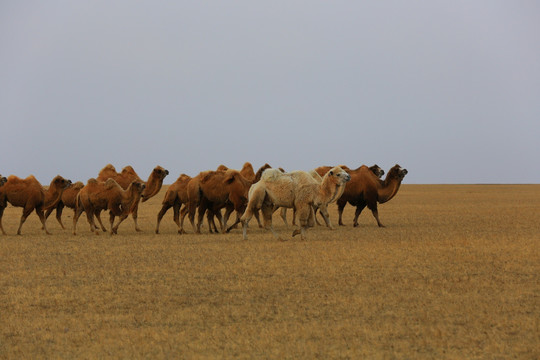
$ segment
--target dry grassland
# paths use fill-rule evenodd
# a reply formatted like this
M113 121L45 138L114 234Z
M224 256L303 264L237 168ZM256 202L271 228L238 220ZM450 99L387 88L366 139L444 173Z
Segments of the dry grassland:
M140 205L140 223L144 233L135 233L131 218L122 223L117 236L89 234L85 216L81 217L78 236L61 230L53 215L47 220L52 236L42 235L36 214L32 214L23 228L23 236L0 236L0 358L184 358L459 359L540 359L540 185L403 185L396 198L378 209L385 229L378 228L369 210L360 215L360 227L352 228L353 208L347 206L344 219L348 225L333 231L319 226L309 231L307 241L294 240L279 242L251 222L249 241L243 241L239 230L223 235L194 235L187 221L187 235L177 235L171 209L163 219L160 236L153 233L164 190L149 202ZM8 234L15 234L22 209L7 207L3 223ZM277 213L274 220L279 232L289 235ZM64 210L64 220L71 227L71 209ZM337 224L336 205L330 206L332 221Z

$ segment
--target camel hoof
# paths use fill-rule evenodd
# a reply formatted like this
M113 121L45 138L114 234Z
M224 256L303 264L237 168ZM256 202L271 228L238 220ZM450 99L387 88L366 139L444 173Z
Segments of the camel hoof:
M359 225L360 224L357 223L353 224L353 227L359 227Z
M155 232L155 234L159 234L159 230L156 229Z
M297 229L293 231L292 236L295 237L297 235L301 234L301 231Z
M179 229L178 232L178 234L185 234L186 233L184 229Z

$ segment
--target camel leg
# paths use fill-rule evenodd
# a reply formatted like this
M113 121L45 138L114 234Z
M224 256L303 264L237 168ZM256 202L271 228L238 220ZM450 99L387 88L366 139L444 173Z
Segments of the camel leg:
M115 215L111 210L109 215L110 229L110 234L112 235L117 233L117 229L114 226Z
M315 211L315 221L318 226L321 226L322 225L319 221L317 217L317 214L319 210L319 208L316 208ZM321 215L325 221L326 223L326 219L324 219L324 216L321 212ZM328 224L327 225L328 227Z
M175 201L175 202L173 205L173 220L177 226L178 228L178 232L181 233L180 230L180 209L182 204L177 201Z
M210 219L216 233L220 232L223 233L225 232L225 226L223 217L220 211L213 212L209 210L207 210L209 215L208 219L209 223L209 229L211 225L210 223ZM220 224L220 230L219 232L214 221L214 216L210 216L211 213L213 213L218 220Z
M304 240L306 239L306 229L310 223L314 224L314 216L313 207L308 204L297 204L295 206L300 224L299 229L294 230L292 234L293 237L299 234L301 235L301 239Z
M185 233L184 228L183 230L183 225L185 217L188 212L187 206L184 206L180 211L180 221L178 233L181 234Z
M230 216L235 209L234 210L234 206L227 206L223 217L223 224L222 233L224 233L230 231L237 223L236 221L228 230L227 227L227 223L230 217Z
M339 198L337 202L338 208L338 225L340 226L344 226L342 219L343 212L347 202L340 199Z
M88 209L90 210L85 210L89 224L90 224L90 231L96 233L94 234L99 235L99 234L96 224L95 226L95 222L94 218L95 212L93 209Z
M253 217L254 213L248 203L248 208L247 206L246 210L240 219L242 226L243 240L247 240L247 230L248 224L251 218ZM254 211L258 212L258 209Z
M194 233L197 233L197 228L195 224L195 214L197 206L190 204L188 210L189 219L193 229Z
M201 227L205 212L207 211L207 207L202 202L199 206L198 212L198 216L197 223L196 233L199 234L201 233ZM210 221L209 223L209 231L212 232L212 230L210 226Z
M368 208L372 211L372 213L376 220L379 227L386 227L380 222L378 214L377 204L375 202L375 205L371 207L370 208L368 204Z
M321 205L318 209L320 210L320 214L321 214L326 224L326 226L332 230L334 229L334 228L331 223L328 211L327 205Z
M172 205L167 204L163 204L161 209L157 216L157 222L155 232L157 234L159 234L159 226L162 219L165 214L171 206ZM173 209L173 211L176 211L176 209ZM176 217L176 212L174 216Z
M46 227L46 219L42 207L39 207L34 209L39 218L42 223L42 229L46 231L44 232L49 235L51 234ZM22 227L22 224L21 225Z
M141 232L143 231L139 228L137 220L138 216L138 207L139 203L137 202L135 206L133 208L132 213L132 217L134 221L135 225L135 229L137 232Z
M256 210L253 215L254 215L257 221L258 225L259 228L263 228L263 226L260 219L259 212L260 211Z
M33 210L32 208L29 209L25 207L24 209L23 207L23 212L21 216L19 227L17 231L17 235L21 235L21 230L22 226L26 219Z
M95 212L95 216L97 220L100 225L102 231L104 232L108 231L107 230L102 221L100 216L101 212L101 210L99 210ZM95 226L96 228L97 231L97 226Z
M83 206L76 206L75 211L74 209L73 224L73 235L76 235L76 227L78 220L80 216L84 210L82 207Z
M7 235L3 227L2 223L2 219L5 208L4 206L0 206L0 230L1 230L3 235Z
M284 241L274 229L272 223L272 215L275 210L274 211L274 206L271 204L264 204L263 202L263 205L261 209L261 211L263 215L264 222L264 226L265 228L270 230L276 239L280 241Z
M361 204L357 205L355 212L354 220L353 221L353 225L354 227L358 227L359 226L358 219L361 213L362 212L366 205L365 203L359 203Z
M286 214L287 212L287 208L281 208L280 212L280 216L284 223L287 228L288 226ZM294 223L294 215L293 217L293 225Z
M65 230L65 226L63 225L61 216L62 216L64 205L60 202L57 207L56 210L56 218L58 222L62 228L64 230Z

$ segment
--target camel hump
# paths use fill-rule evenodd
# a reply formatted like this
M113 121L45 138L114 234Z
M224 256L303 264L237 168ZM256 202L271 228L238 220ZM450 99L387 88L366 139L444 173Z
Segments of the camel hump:
M110 163L108 164L104 167L103 167L101 171L112 171L116 172L116 171L115 167L111 164Z
M222 164L221 164L217 167L216 171L225 171L229 169L228 167Z
M183 173L177 178L177 180L175 181L180 182L186 181L191 179L191 177L190 176Z
M78 181L73 184L72 183L72 188L75 189L80 189L85 186L84 185L83 182L79 181Z
M268 181L274 181L283 176L283 173L278 169L271 168L264 170L264 171L261 177L261 180Z
M105 187L108 189L110 189L121 186L114 180L115 179L110 178L105 181Z
M8 177L8 181L12 182L21 181L19 180L23 180L21 179L15 175L9 175Z
M213 177L217 174L223 172L221 171L206 171L200 173L200 183L205 183L207 182Z
M121 172L123 174L129 174L137 176L137 175L133 167L129 165L128 165L124 167Z
M97 179L93 178L90 178L89 180L88 178L87 185L94 185L98 184L98 183Z
M243 165L242 170L250 171L254 171L253 168L252 164L249 162L245 162Z
M238 171L233 169L230 169L225 172L225 176L223 180L224 183L228 184L232 183L237 176L241 175L241 172Z

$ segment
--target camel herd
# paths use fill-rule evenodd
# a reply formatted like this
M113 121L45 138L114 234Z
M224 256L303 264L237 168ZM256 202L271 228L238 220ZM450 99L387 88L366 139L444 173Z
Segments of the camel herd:
M186 214L195 233L201 233L201 225L206 214L209 232L228 232L238 224L242 225L243 238L247 239L248 222L255 216L259 226L270 230L277 239L281 239L272 227L272 214L280 208L282 220L287 226L286 209L293 209L293 225L298 225L292 235L301 235L302 240L306 238L306 230L317 222L316 215L319 211L327 227L333 228L327 210L329 204L336 202L338 206L339 225L343 225L342 215L347 202L356 208L353 225L358 227L358 217L366 206L371 210L379 227L383 227L378 215L377 204L387 202L395 196L407 171L398 165L391 168L383 181L384 171L377 165L369 167L363 165L354 170L344 166L322 166L309 172L301 171L286 172L282 169L265 164L256 173L250 163L246 162L240 171L221 165L215 170L204 171L193 177L183 174L167 189L157 219L155 233L159 235L159 226L164 215L172 206L174 222L178 225L178 233L185 233L183 225ZM58 174L45 189L32 174L24 180L13 175L6 178L0 175L0 230L6 235L2 223L3 214L8 202L14 206L24 208L16 234L21 235L21 229L27 217L35 210L46 234L50 234L46 226L46 220L55 209L58 223L65 230L61 217L65 206L73 209L73 234L76 234L78 218L85 212L92 232L98 233L107 231L100 217L101 212L109 210L110 234L116 234L121 223L131 214L137 231L141 231L137 221L139 204L155 196L160 190L169 172L160 166L154 168L146 181L142 180L130 165L118 172L110 163L100 171L97 177L89 179L85 185L81 182L72 183ZM236 220L231 226L227 226L230 216L236 212ZM263 225L260 220L259 211L263 216ZM215 223L216 218L219 224L219 230Z

